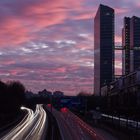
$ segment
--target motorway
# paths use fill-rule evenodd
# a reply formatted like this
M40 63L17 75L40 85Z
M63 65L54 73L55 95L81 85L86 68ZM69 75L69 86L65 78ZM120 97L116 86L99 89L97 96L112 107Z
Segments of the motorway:
M35 111L25 107L20 108L26 112L27 112L25 116L20 123L19 123L6 134L0 138L0 140L43 140L47 139L56 140L110 140L108 136L106 134L102 135L104 133L96 129L94 129L87 124L69 110L66 108L62 108L61 111L58 111L51 106L44 106L44 108L40 105L36 105L36 107ZM111 138L111 140L115 140L113 139Z
M58 111L53 108L51 110L51 107L47 107L48 110L53 114L57 121L61 136L62 140L106 140L103 137L97 134L96 133L93 129L79 118L67 109L62 109L61 112Z
M45 138L45 133L44 135L46 128L47 130L47 123L48 125L47 119L47 115L45 111L42 106L43 105L38 105L37 104L36 109L34 113L31 109L24 107L22 107L22 109L27 111L27 114L26 115L20 123L16 126L9 132L4 136L1 138L0 139L1 140L44 140Z
M73 130L77 130L74 132L77 134L79 135L77 135L79 140L105 140L102 136L97 134L95 130L94 132L94 129L87 124L74 114L70 111L65 109L61 111L65 117L65 121L66 119L69 126L73 127Z

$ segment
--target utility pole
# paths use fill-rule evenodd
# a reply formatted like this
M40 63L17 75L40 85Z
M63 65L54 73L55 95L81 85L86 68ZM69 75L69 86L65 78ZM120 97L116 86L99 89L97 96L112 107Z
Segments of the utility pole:
M87 115L87 97L85 95L85 119Z
M52 113L53 101L53 91L50 99L51 105L51 113Z

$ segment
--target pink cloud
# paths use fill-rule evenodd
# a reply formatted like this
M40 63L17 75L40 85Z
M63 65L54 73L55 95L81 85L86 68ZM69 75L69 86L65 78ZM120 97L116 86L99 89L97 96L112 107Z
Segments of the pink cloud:
M5 19L4 23L2 25L1 23L0 30L1 30L0 35L0 46L9 45L7 46L12 45L18 45L18 44L26 42L30 40L31 39L33 38L29 35L29 31L28 28L27 28L23 25L22 21L16 18L8 17L10 18Z
M118 14L124 14L128 12L130 10L126 8L115 8L115 13Z
M94 15L98 7L99 1L85 0L76 0L78 1L70 0L26 0L22 1L18 0L12 0L7 4L2 5L0 1L0 20L1 18L0 27L0 50L3 54L0 53L2 60L0 60L1 67L0 71L2 79L7 80L21 80L25 85L28 89L32 89L34 91L42 90L43 88L47 88L49 90L63 90L67 94L75 94L80 91L92 91L93 85L93 68L92 64L94 51L93 48L93 31L93 27ZM120 5L121 8L116 8L116 16L118 19L116 25L118 26L116 32L115 41L120 44L121 42L121 25L122 15L129 14L130 10L124 8ZM117 52L116 63L116 72L119 73L121 72L121 56ZM21 49L26 48L31 50L30 54ZM116 6L118 2L113 2L114 7L119 7L119 6ZM42 44L47 46L46 48L42 48ZM107 3L112 7L111 1ZM70 41L76 42L70 45ZM72 50L76 51L73 54ZM59 41L62 43L57 43ZM121 4L124 2L120 2ZM5 45L7 48L5 49ZM10 47L15 46L12 48Z
M115 35L115 42L121 43L122 41L122 37L117 35Z
M2 65L8 65L15 64L15 61L13 60L9 60L7 61L1 62Z
M61 68L57 68L56 71L61 73L65 73L66 72L66 68L64 67L59 67Z
M42 0L39 2L32 3L28 5L26 4L28 3L21 2L14 5L3 5L4 8L11 8L11 10L15 10L13 9L15 8L19 9L16 11L20 13L14 13L18 15L9 15L7 14L4 18L3 16L3 21L0 28L1 29L0 36L0 45L3 46L9 45L9 43L14 46L17 45L28 42L35 38L36 37L38 37L39 36L34 34L38 33L36 32L42 30L47 27L63 23L68 17L68 10L70 7L73 8L77 8L81 7L81 2L82 0L77 2L71 3L71 0L68 0L67 2L64 0L60 0L58 3L56 0L50 1L46 0ZM87 15L82 17L86 18ZM68 5L71 4L71 6ZM21 9L18 8L21 7Z

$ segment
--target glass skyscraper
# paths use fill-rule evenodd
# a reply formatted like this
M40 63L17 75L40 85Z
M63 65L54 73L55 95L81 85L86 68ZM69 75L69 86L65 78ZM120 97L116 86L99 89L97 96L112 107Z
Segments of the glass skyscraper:
M94 94L96 95L100 95L101 92L100 91L101 87L105 85L110 83L114 78L114 9L104 5L100 5L96 14L94 21Z
M129 17L125 17L124 20L124 26L122 30L122 42L123 50L122 55L123 59L122 60L122 66L123 64L122 68L123 66L122 73L124 75L126 75L130 73L130 18Z
M125 17L124 20L124 24L122 38L122 44L124 49L123 52L123 75L125 75L130 74L128 73L138 70L136 69L140 69L140 18L135 16L131 17L133 18L127 17Z
M135 16L133 16L130 21L130 40L131 54L130 53L131 57L130 55L131 59L130 64L131 68L130 66L131 70L130 68L131 71L135 71L140 68L140 18Z

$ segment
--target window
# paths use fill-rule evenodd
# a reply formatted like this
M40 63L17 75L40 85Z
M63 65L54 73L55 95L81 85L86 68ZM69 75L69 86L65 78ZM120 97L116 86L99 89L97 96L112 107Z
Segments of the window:
M108 62L109 61L104 61L104 64L107 64Z
M110 15L110 13L106 13L106 15Z

